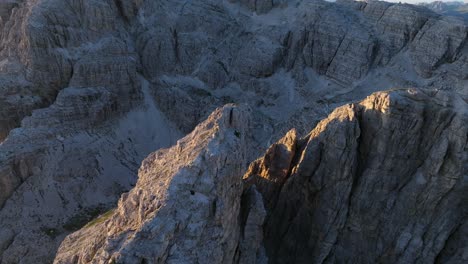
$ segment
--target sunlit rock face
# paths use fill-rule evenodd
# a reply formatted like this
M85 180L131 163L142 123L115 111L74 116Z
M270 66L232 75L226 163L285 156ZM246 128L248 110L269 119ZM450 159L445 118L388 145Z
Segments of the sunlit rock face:
M54 263L85 263L92 262L139 263L143 262L160 263L193 263L197 262L228 263L235 259L240 236L240 212L242 188L242 180L240 176L245 170L248 144L246 136L249 132L249 114L247 109L229 106L217 110L205 121L195 128L193 132L177 142L176 146L153 153L144 160L139 172L139 178L135 188L121 197L118 208L111 212L107 220L103 217L78 232L67 237L60 247Z
M136 187L122 195L117 207L66 238L58 250L55 263L168 263L195 262L202 259L217 263L331 263L346 261L397 263L401 262L430 263L443 260L460 263L467 259L463 253L466 249L465 203L467 153L465 149L468 138L468 115L466 102L452 94L411 89L375 93L361 102L343 106L335 110L304 138L299 138L293 129L267 150L265 155L252 163L242 179L249 143L249 111L242 107L227 106L217 110L190 134L178 142L174 147L153 153L143 162Z
M379 262L386 263L426 263L441 262L461 263L467 260L463 252L467 250L466 231L466 173L468 157L466 150L468 113L466 102L449 93L411 90L375 93L359 103L344 106L335 110L304 138L298 138L293 130L282 139L271 146L264 157L252 163L244 178L247 186L255 186L262 195L267 212L264 230L266 251L271 263L332 263L349 261L363 263Z
M51 263L63 239L115 205L122 194L135 187L139 167L144 158L158 149L172 146L176 141L189 133L215 110L229 103L246 104L252 109L246 163L251 162L294 127L297 139L309 132L336 107L361 100L373 92L395 88L413 87L422 89L452 91L455 96L467 99L468 62L466 37L467 27L461 20L443 17L422 7L371 1L365 2L339 1L335 3L323 1L252 1L106 0L102 1L54 0L6 0L0 2L0 263ZM245 199L252 202L253 211L241 210L246 228L240 233L252 239L239 239L239 247L256 249L243 255L236 254L235 259L264 260L265 252L258 243L264 234L259 231L264 214L259 192L252 187Z

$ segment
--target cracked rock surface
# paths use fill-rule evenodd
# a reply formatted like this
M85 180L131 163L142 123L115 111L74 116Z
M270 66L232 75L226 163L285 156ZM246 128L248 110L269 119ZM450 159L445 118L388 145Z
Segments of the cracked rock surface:
M336 109L304 138L299 138L293 129L267 150L265 155L252 163L242 179L247 150L249 129L248 112L242 107L227 106L217 110L191 133L171 148L154 152L143 162L136 187L122 196L116 208L65 239L58 251L55 263L173 263L205 261L212 263L332 263L350 261L354 263L462 263L466 261L466 221L468 214L466 203L466 177L468 129L468 108L464 101L450 93L410 89L375 93L359 103L349 104Z
M356 2L341 0L334 3L318 0L245 1L223 0L1 0L0 5L0 263L51 263L62 240L114 206L122 194L132 189L138 180L137 172L143 159L156 150L172 146L176 141L189 133L218 108L230 103L247 105L252 109L245 163L251 162L291 129L295 128L278 148L307 134L336 107L361 100L376 91L410 87L450 94L468 101L468 60L467 25L461 20L442 16L423 7L374 1ZM267 169L268 164L259 165L257 169L275 172L277 185L245 189L242 200L253 209L240 209L240 235L235 261L265 261L268 249L259 244L264 234L258 231L267 211L273 207L274 196L285 180L287 167L296 161L290 157L300 149L284 148L280 163ZM451 246L453 253L438 256L440 260L464 255ZM463 240L467 228L462 225L453 236ZM242 248L252 248L251 253L240 254Z
M134 189L120 197L118 208L111 212L107 220L102 217L78 232L71 235L64 240L55 259L55 263L146 263L194 263L198 262L221 263L229 263L234 259L240 232L239 214L240 210L240 197L242 193L242 176L246 162L246 150L249 144L246 140L249 126L249 115L246 109L229 106L217 110L205 121L196 127L194 131L179 141L172 148L160 150L151 154L144 160L139 172L139 179Z
M353 263L463 263L467 261L466 228L468 213L466 190L468 186L467 173L468 107L465 102L449 93L414 90L397 90L373 94L359 103L344 106L335 110L304 138L297 138L294 131L289 132L283 139L271 146L264 157L254 162L244 177L247 186L255 186L262 195L267 209L267 214L264 226L266 252L272 263L339 263L349 261Z

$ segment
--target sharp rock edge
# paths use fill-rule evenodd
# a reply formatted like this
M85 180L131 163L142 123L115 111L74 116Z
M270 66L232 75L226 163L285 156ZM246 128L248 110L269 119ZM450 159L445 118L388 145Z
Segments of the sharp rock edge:
M139 178L135 188L121 197L118 207L107 216L99 218L80 231L67 237L59 249L55 263L192 263L200 262L215 263L229 263L235 258L240 236L240 211L242 190L242 180L240 176L246 170L249 127L250 114L248 109L229 105L217 110L212 114L191 133L177 142L175 146L155 152L145 159L139 171Z
M149 156L141 166L139 184L129 193L122 196L118 207L109 218L100 220L66 238L58 252L55 263L100 263L107 261L118 263L172 263L206 261L213 263L330 263L349 261L360 263L429 263L450 261L457 264L466 261L466 219L468 211L466 205L466 166L468 159L466 148L468 138L468 108L464 101L450 93L411 89L375 93L359 103L350 104L336 109L304 138L299 138L293 129L267 150L265 156L253 162L241 180L246 150L249 146L243 135L249 131L241 110L228 106L219 110L171 149L158 151ZM232 114L233 126L217 125L230 123Z
M398 87L412 87L450 91L467 101L468 59L467 26L463 21L439 15L424 8L407 5L374 1L270 1L226 1L210 0L188 1L113 0L91 1L69 0L8 0L0 2L0 263L51 263L63 238L115 205L121 194L135 186L138 169L142 160L155 150L173 145L180 138L191 131L215 109L228 103L246 103L252 108L252 142L247 151L247 161L251 161L294 126L298 135L304 135L338 106L363 99L373 92ZM249 231L262 219L261 206L253 206L259 210L249 218L247 212L241 213L247 236L259 239L258 233ZM453 232L450 241L463 236L463 231ZM238 253L244 247L258 248L246 242L240 243ZM247 200L258 201L253 189ZM259 260L264 253L258 246ZM289 163L288 153L282 162ZM264 208L272 206L267 200ZM237 259L248 256L236 254ZM455 243L449 242L447 250Z

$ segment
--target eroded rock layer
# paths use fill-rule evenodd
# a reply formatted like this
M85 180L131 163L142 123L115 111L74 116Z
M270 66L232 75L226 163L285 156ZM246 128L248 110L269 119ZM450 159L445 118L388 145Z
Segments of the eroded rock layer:
M269 149L264 157L254 162L245 176L247 186L255 185L264 198L267 211L265 226L265 245L271 263L339 263L343 262L364 263L430 263L439 262L462 263L467 261L466 250L468 246L465 238L468 213L467 198L467 167L468 107L466 102L449 93L433 91L428 92L410 89L376 93L359 103L344 106L335 110L328 118L320 122L307 137L298 140L293 130Z
M120 198L118 208L99 218L80 231L67 237L60 247L55 263L193 263L199 262L220 263L229 263L236 257L240 230L239 214L242 185L241 175L245 169L246 163L247 134L249 127L249 114L246 109L231 106L227 106L216 111L190 134L177 142L173 148L157 151L146 158L139 171L139 178L135 188Z
M335 110L304 138L299 138L293 129L267 150L265 156L253 162L241 181L248 145L249 124L244 110L230 106L219 109L174 147L151 154L142 165L137 186L120 199L118 208L90 223L83 229L67 237L60 247L55 263L173 263L205 261L212 263L332 263L349 261L363 263L428 263L441 262L462 263L466 261L466 222L468 211L466 204L467 174L468 107L464 101L450 93L412 89L375 93L359 103L346 105Z
M466 100L468 93L467 27L463 21L441 16L421 7L373 1L363 2L340 1L336 2L283 0L230 1L208 0L192 1L172 0L2 0L0 7L0 263L51 263L63 238L114 205L122 193L134 187L140 162L150 153L162 147L169 147L178 139L190 132L215 109L228 103L246 103L252 108L252 142L247 151L247 161L251 161L294 126L300 136L309 131L335 107L361 99L376 91L397 87L434 88L453 91ZM259 239L258 233L249 231L261 221L262 215L256 193L253 189L245 199L255 202L257 210L251 213L244 212L247 236ZM258 248L245 240L239 247Z

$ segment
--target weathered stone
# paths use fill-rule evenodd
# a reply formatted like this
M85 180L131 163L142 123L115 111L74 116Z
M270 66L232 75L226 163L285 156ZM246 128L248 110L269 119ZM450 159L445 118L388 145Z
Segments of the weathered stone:
M274 263L333 263L347 261L363 263L379 262L388 263L434 263L440 255L454 263L463 263L467 256L460 252L466 247L466 239L462 238L467 228L463 227L468 209L466 205L466 166L468 157L465 147L467 140L468 107L463 100L452 94L434 91L428 92L410 89L376 93L361 102L338 108L299 143L293 161L285 171L291 172L279 187L275 180L278 176L275 166L285 163L283 155L271 155L273 150L284 144L280 142L269 150L265 157L254 163L263 165L262 174L252 169L245 176L247 183L254 182L264 187L258 189L265 201L272 203L267 208L267 216L265 224L265 244L270 261ZM278 199L271 200L273 188Z
M255 1L256 9L243 8L248 1L232 3L216 0L184 1L115 0L22 0L14 1L4 0L0 5L0 184L0 233L12 231L0 239L0 258L2 263L51 262L58 246L64 237L104 210L113 206L123 192L128 190L136 183L136 172L142 159L157 149L170 146L176 139L189 132L215 109L228 103L245 103L253 107L252 142L247 151L249 162L294 126L299 135L308 132L335 107L361 99L375 91L397 87L433 88L453 91L466 100L468 96L466 82L468 75L466 25L413 6L375 1L333 3L322 1ZM263 259L261 246L246 244L254 249L248 256ZM255 220L249 226L257 226L261 213L253 213Z
M215 111L206 121L202 123L189 135L177 142L174 147L153 153L143 162L136 187L121 197L118 207L107 220L100 218L80 231L67 237L59 249L55 263L99 263L104 262L127 263L156 262L174 263L191 262L227 263L232 261L235 255L240 233L239 215L240 211L240 197L242 193L242 182L240 176L245 169L247 144L246 140L249 124L248 113L245 109L231 106L227 106ZM260 221L252 219L253 215L249 214L246 228ZM248 229L244 235L250 236Z
M460 55L461 48L462 50L467 43L468 30L465 24L461 21L448 18L428 22L416 36L411 48L411 54L414 59L415 66L419 73L426 77L431 77L434 70L446 63L452 63L456 61Z

